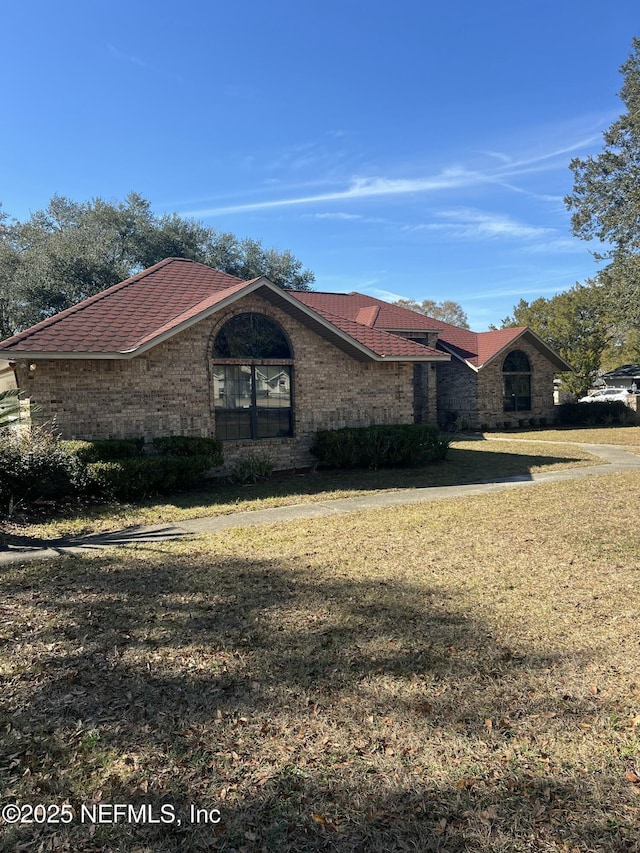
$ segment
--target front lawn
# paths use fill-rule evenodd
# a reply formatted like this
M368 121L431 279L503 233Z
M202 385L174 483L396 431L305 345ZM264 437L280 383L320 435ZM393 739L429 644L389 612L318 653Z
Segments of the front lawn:
M531 473L599 463L598 459L582 449L568 445L549 446L537 441L493 442L469 437L453 441L446 461L415 469L392 469L306 472L276 476L267 482L241 486L213 484L207 489L150 500L137 504L113 504L80 509L74 506L63 509L45 506L39 517L33 514L17 517L4 524L5 535L52 539L67 535L78 535L127 527L180 521L184 519L227 514L293 504L317 502L406 488L441 486L488 481Z
M578 428L564 427L556 429L548 428L537 430L519 431L515 434L518 439L535 441L570 442L601 444L622 445L633 451L640 452L640 426L632 427L608 427L594 428L590 427ZM514 432L496 433L487 433L488 438L493 436L497 437L514 439Z
M638 853L640 816L640 657L637 598L640 566L637 532L639 471L473 497L239 530L163 544L142 544L108 552L4 568L0 576L0 788L3 802L74 806L70 824L0 827L0 849L95 851L271 851L281 853L312 851L440 851L448 853ZM99 804L134 804L147 822L90 823ZM190 805L204 810L219 823L194 825ZM164 805L177 821L152 823Z

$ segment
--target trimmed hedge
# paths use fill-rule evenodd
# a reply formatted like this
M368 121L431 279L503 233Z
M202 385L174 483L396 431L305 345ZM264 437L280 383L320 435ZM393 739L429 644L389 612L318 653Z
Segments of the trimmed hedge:
M223 463L223 455L222 444L215 439L206 437L167 436L153 439L153 444L158 453L165 456L187 457L206 456L210 461L210 467L220 467Z
M210 468L220 466L223 460L221 444L214 439L167 436L154 442L157 455L143 454L144 438L85 441L63 441L45 428L39 428L19 434L9 430L0 430L0 513L11 513L16 506L27 505L39 499L61 500L80 495L99 500L135 500L155 494L164 494L195 486Z
M631 414L629 409L622 400L615 401L597 401L585 403L564 403L556 407L556 415L559 422L564 425L584 425L588 426L605 425L616 423L625 425L629 421Z
M125 500L134 500L157 494L166 494L196 485L211 466L209 456L151 456L94 462L87 464L85 489L90 494L108 499Z
M407 424L403 425L375 425L357 428L347 427L335 430L321 430L316 433L310 452L318 459L321 465L334 468L366 467L375 469L385 466L421 466L446 457L451 438L440 433L436 427L422 424Z
M158 455L143 455L144 439L119 439L82 442L65 442L70 459L70 466L75 472L75 484L82 491L92 496L106 499L133 500L156 494L167 494L180 489L192 487L200 481L207 470L222 465L222 445L216 439L195 437L167 436L154 439L153 444Z

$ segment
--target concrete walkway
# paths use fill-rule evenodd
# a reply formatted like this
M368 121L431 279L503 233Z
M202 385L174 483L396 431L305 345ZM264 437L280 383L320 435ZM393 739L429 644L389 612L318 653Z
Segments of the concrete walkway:
M572 480L640 469L640 455L629 452L622 446L573 443L601 459L604 464L523 475L489 482L450 486L415 488L322 502L292 505L226 515L200 518L158 525L134 527L107 533L48 541L27 540L0 546L0 565L81 553L109 547L145 543L157 543L226 529L285 522L298 519L330 517L340 513L356 512L437 500L496 492L509 488ZM569 442L546 442L550 444L569 444ZM513 441L496 438L492 441Z

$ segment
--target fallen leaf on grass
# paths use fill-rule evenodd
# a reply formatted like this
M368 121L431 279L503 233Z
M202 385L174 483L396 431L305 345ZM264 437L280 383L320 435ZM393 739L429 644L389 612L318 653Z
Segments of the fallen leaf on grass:
M332 831L337 831L337 828L333 821L326 817L317 813L311 813L310 815L312 820L316 823L326 827Z
M488 808L479 812L478 815L483 823L487 824L491 821L497 819L497 812L493 806L489 806Z

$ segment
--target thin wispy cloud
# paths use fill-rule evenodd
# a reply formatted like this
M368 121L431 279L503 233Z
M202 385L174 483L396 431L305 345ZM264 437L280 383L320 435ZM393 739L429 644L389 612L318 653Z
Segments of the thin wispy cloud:
M539 286L535 283L530 286L518 286L499 288L472 293L465 294L464 301L479 301L498 298L496 297L518 297L530 295L538 296L548 294L555 294L564 289L566 285L564 283L553 286Z
M432 233L440 240L463 241L510 241L517 244L519 253L527 254L584 254L584 247L580 241L564 235L561 231L555 228L528 224L504 214L498 214L469 209L459 209L439 212L438 216L442 221L421 224L414 226L406 226L404 230Z
M121 62L127 63L138 67L159 76L167 78L175 81L182 82L183 78L179 75L159 67L153 65L147 62L136 55L126 53L110 43L107 43L107 48L114 58Z
M488 168L469 168L462 165L453 165L430 175L401 178L379 176L353 176L344 187L317 193L292 195L235 204L213 206L187 211L185 215L199 217L236 214L307 205L316 205L331 202L350 202L362 200L442 193L446 191L470 189L483 185L499 185L517 192L528 192L508 183L510 179L539 172L567 167L566 155L580 151L592 144L597 136L588 136L568 144L520 157L512 157L501 152L486 152L493 160L498 159L501 165ZM303 165L315 164L325 156L310 146L300 146L295 157L292 149L287 159L295 172ZM558 201L552 195L548 200Z
M246 212L337 201L347 201L432 192L447 189L459 188L487 182L488 178L479 173L468 172L460 169L451 169L429 177L405 179L391 179L382 177L362 178L354 178L347 188L317 194L261 201L222 207L215 207L185 212L185 215L199 217Z
M147 68L150 66L137 56L125 53L112 44L108 42L107 47L110 53L117 59L137 66L143 68Z
M504 238L522 240L529 240L546 237L553 233L553 229L529 225L519 222L508 216L501 214L493 214L470 209L461 209L457 210L443 211L438 215L446 222L433 222L409 227L408 230L421 230L438 233L439 237L450 239L480 240Z
M400 294L373 286L368 286L362 289L371 296L389 302L393 302L405 298Z
M362 216L358 214L350 214L343 212L334 212L332 213L322 213L308 214L307 217L319 220L338 220L342 221L357 220L363 220Z
M523 253L530 254L544 254L555 253L578 254L584 254L585 248L581 241L577 239L566 238L558 236L559 237L547 240L543 243L524 246L522 248Z

